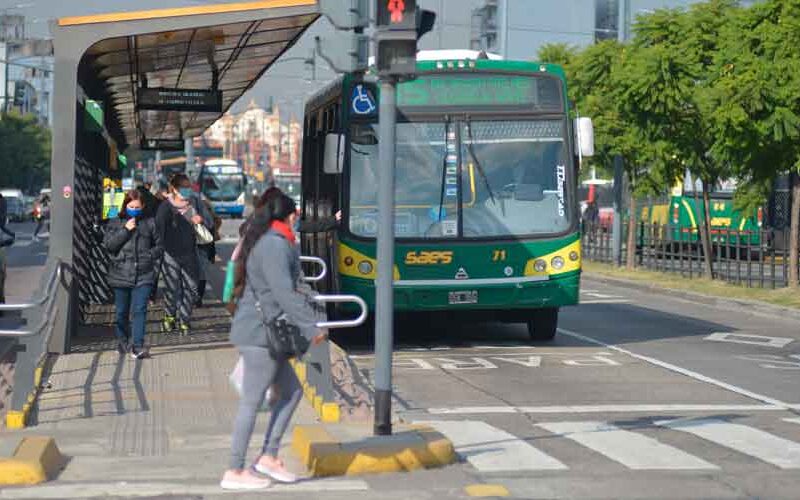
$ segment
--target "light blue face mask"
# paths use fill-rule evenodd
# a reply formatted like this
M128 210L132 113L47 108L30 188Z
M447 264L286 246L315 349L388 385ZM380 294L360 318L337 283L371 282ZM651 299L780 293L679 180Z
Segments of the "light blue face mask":
M126 212L128 216L134 218L139 217L142 213L142 209L140 208L126 208Z
M189 200L194 194L193 190L190 188L186 187L182 187L178 189L178 191L182 198Z

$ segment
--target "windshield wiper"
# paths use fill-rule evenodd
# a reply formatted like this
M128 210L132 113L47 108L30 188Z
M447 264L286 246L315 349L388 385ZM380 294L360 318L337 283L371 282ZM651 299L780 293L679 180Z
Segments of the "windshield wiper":
M473 147L474 140L472 133L472 125L471 118L467 115L466 120L467 133L468 137L467 149L480 175L484 182L493 204L496 204L494 195L487 177L482 166L475 153Z

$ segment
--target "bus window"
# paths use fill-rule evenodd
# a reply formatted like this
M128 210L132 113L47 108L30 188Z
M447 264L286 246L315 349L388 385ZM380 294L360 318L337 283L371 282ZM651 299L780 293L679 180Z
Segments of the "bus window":
M515 121L474 122L462 124L462 161L470 167L463 169L462 186L473 185L477 191L476 204L463 206L463 229L465 237L521 236L561 233L569 229L572 213L567 196L570 174L568 168L562 120ZM466 191L464 199L469 200Z

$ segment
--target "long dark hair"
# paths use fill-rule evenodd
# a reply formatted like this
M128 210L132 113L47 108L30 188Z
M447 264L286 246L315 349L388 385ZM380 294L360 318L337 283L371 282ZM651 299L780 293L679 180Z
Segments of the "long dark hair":
M234 296L239 299L243 294L246 282L246 267L248 259L253 249L262 236L269 230L273 221L283 221L296 211L295 202L289 197L282 193L269 198L266 203L255 211L244 235L242 246L236 262L236 272L234 284Z

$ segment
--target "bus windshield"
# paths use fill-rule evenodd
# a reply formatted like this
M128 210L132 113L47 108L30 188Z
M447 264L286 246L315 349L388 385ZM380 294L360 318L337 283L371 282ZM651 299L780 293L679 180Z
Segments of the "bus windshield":
M211 201L236 201L244 191L244 179L242 174L213 174L205 173L202 180L201 189L202 193Z
M476 238L555 234L569 230L572 215L567 198L568 175L564 120L522 120L518 121L445 122L398 122L395 177L396 193L395 233L398 238ZM377 233L377 187L378 145L376 124L356 124L351 128L349 228L354 235L374 238Z

